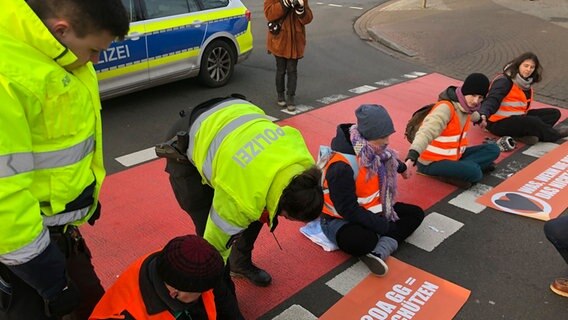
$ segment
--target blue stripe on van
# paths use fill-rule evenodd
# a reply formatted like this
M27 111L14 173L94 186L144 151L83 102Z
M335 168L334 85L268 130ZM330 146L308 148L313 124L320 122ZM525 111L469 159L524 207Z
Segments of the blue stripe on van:
M197 49L203 44L205 40L214 34L220 32L226 32L232 34L235 38L246 31L249 23L243 14L243 16L233 17L211 21L206 24L205 22L199 27L186 25L153 32L144 36L147 38L141 38L135 41L131 40L127 40L119 42L113 42L108 50L101 52L99 63L95 64L95 68L98 72L117 68L125 65L137 63L187 51ZM146 57L146 42L148 47L148 57Z

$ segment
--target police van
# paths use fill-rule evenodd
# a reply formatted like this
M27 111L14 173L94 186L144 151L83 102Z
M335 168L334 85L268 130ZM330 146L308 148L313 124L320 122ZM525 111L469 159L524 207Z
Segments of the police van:
M99 61L95 66L98 75L101 97L105 99L165 83L181 79L197 76L202 83L210 87L224 86L232 76L235 64L247 59L253 49L253 40L251 28L251 13L240 0L121 0L130 15L130 31L123 41L114 41L107 50L100 53Z

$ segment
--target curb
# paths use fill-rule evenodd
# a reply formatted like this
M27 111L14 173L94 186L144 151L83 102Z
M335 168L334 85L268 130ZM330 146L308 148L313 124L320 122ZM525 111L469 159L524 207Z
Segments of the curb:
M375 41L380 44L385 46L390 49L396 51L405 55L409 57L413 57L417 56L417 53L409 49L405 48L390 40L386 37L379 31L377 27L372 27L367 29L369 36Z

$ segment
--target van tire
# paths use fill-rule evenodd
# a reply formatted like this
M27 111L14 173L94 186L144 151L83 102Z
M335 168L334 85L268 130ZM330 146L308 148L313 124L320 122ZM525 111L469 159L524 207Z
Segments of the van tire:
M231 46L224 41L220 40L215 40L207 46L203 53L201 60L199 76L200 82L206 86L214 88L223 86L227 83L233 74L235 62L236 62L234 50Z

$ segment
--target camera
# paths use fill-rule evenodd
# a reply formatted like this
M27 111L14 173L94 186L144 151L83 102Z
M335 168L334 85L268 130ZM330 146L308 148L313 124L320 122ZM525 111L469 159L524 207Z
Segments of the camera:
M275 21L274 21L266 23L269 30L272 34L276 35L281 31L281 27L279 23Z

